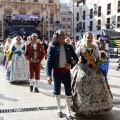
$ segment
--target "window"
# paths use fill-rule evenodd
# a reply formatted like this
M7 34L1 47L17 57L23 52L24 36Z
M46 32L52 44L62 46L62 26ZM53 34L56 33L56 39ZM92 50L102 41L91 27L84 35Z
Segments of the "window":
M107 4L107 15L110 15L111 13L111 3Z
M53 0L49 0L49 3L53 3Z
M79 36L76 36L76 40L79 40Z
M65 25L63 25L63 28L65 28Z
M89 31L92 31L93 27L93 21L90 21Z
M98 9L98 17L102 16L101 15L101 6L99 6Z
M63 18L63 21L65 21L65 18Z
M70 18L68 18L68 21L70 21Z
M118 1L118 11L117 11L119 14L120 10L120 1Z
M117 28L120 28L120 16L117 16Z
M97 36L97 41L101 36L99 33Z
M83 20L85 20L86 11L83 11Z
M85 32L85 22L83 22L83 29Z
M97 30L101 30L101 20L98 20Z
M77 3L77 7L79 7L82 2L83 1L78 1Z
M110 18L107 18L107 20L106 29L110 29Z
M70 26L68 26L68 29L70 29Z
M83 0L83 5L86 4L86 0Z
M77 18L76 18L78 22L79 20L79 12L77 12Z
M79 23L77 23L76 33L77 32L79 32Z
M90 9L90 18L93 18L93 9Z

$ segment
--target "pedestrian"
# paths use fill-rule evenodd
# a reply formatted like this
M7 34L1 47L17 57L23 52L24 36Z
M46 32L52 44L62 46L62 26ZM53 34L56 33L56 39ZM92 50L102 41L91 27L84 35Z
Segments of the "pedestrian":
M78 58L72 46L72 45L65 43L65 32L62 30L58 30L55 37L54 38L53 42L50 47L48 53L46 66L46 70L48 79L48 83L51 84L52 82L52 75L51 73L53 68L53 72L54 88L54 93L57 104L58 110L58 117L63 117L63 115L60 104L61 85L61 82L63 82L65 89L66 100L67 112L67 116L66 114L67 119L71 120L73 119L70 112L71 100L72 95L71 90L71 79L70 70L71 66L75 65L77 63L78 59ZM57 38L57 40L55 40L55 38Z
M27 39L26 43L25 41L25 46L31 42L31 36L28 36Z
M4 51L5 53L6 58L7 57L7 53L11 46L11 40L12 42L11 38L7 38L5 45ZM6 60L5 67L7 68L8 63L9 61L8 57Z
M108 89L108 85L106 82L105 77L99 68L94 64L92 63L99 61L100 59L100 53L93 34L88 32L89 33L85 33L80 45L77 49L76 52L79 58L78 66L72 74L72 76L75 71L76 74L72 85L73 95L72 110L76 113L80 113L85 115L87 117L91 117L91 115L95 115L106 112L111 110L113 106L112 101L112 95L110 89ZM93 59L88 59L91 58Z
M119 70L120 68L120 59L119 57L117 69L115 70Z
M6 74L6 79L10 81L11 83L16 82L16 83L26 81L28 81L28 72L27 61L24 56L25 46L23 41L22 39L19 35L15 37L12 39L12 41L11 46L9 50L13 51L12 52L12 55L10 54L11 55L10 59L10 63L9 61Z
M44 50L43 45L39 42L38 41L38 35L35 33L34 32L31 36L31 38L32 38L30 43L26 46L26 49L24 54L27 60L28 60L29 72L30 88L31 93L33 90L33 86L34 84L34 88L35 92L39 92L38 85L38 80L40 80L40 70L41 62L44 57Z

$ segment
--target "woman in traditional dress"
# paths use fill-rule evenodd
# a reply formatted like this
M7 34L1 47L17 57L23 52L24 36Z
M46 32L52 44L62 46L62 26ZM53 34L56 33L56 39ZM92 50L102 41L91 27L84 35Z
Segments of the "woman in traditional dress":
M3 62L4 53L3 50L5 46L5 42L3 42L0 46L0 66Z
M23 41L21 37L19 36L16 37L12 40L12 44L10 50L12 50L12 54L11 61L9 63L7 70L6 79L10 81L11 82L15 82L28 81L28 70L27 61L24 56L24 54L23 54L25 50L25 46Z
M6 59L6 57L4 53L5 51L5 45L6 41L3 41L2 45L1 43L1 50L3 51L1 51L3 55L2 62L2 66L5 67L7 57Z
M112 102L112 98L110 92L110 91L107 86L104 75L103 74L98 67L94 67L90 61L89 61L84 53L88 53L95 62L99 61L101 57L100 58L100 53L93 34L91 33L86 33L84 36L84 37L81 42L81 43L77 49L76 52L79 58L79 62L77 68L75 69L72 71L73 81L72 87L73 91L73 100L72 105L71 107L74 112L78 113L85 114L86 117L91 117L89 116L94 115L106 112L111 110L113 106ZM77 72L76 70L77 69Z
M12 42L11 38L7 38L4 49L5 56L7 57L6 55L8 50L10 49L11 45L11 40ZM5 62L5 66L7 69L8 62L9 62L8 58L7 58Z

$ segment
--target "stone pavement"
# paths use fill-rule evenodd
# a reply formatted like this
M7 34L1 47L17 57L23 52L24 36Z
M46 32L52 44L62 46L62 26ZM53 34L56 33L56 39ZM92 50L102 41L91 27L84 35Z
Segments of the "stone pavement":
M5 69L1 67L0 68L0 120L66 120L65 114L63 118L58 118L57 115L56 103L54 98L53 95L53 85L48 85L46 79L46 77L45 68L41 70L41 79L39 82L39 87L40 93L34 93L36 92L30 93L29 90L29 84L27 81L26 83L14 84L9 83L9 81L5 80ZM109 72L108 77L112 92L113 92L114 99L113 102L114 106L112 110L112 111L102 115L94 116L88 120L91 120L120 120L120 71L116 71L116 67L117 65L116 61L119 59L111 59ZM65 107L65 99L63 85L62 87L62 101L63 113L67 113L66 112ZM87 120L83 115L77 115L74 113L71 114L73 115L75 120Z

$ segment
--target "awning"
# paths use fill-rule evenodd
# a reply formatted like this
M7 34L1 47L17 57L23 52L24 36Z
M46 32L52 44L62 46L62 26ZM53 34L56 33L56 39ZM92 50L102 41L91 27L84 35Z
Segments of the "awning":
M103 36L109 36L109 38L111 38L114 37L112 38L118 37L116 38L120 37L120 32L115 31L113 30L109 30L103 29L102 32Z

